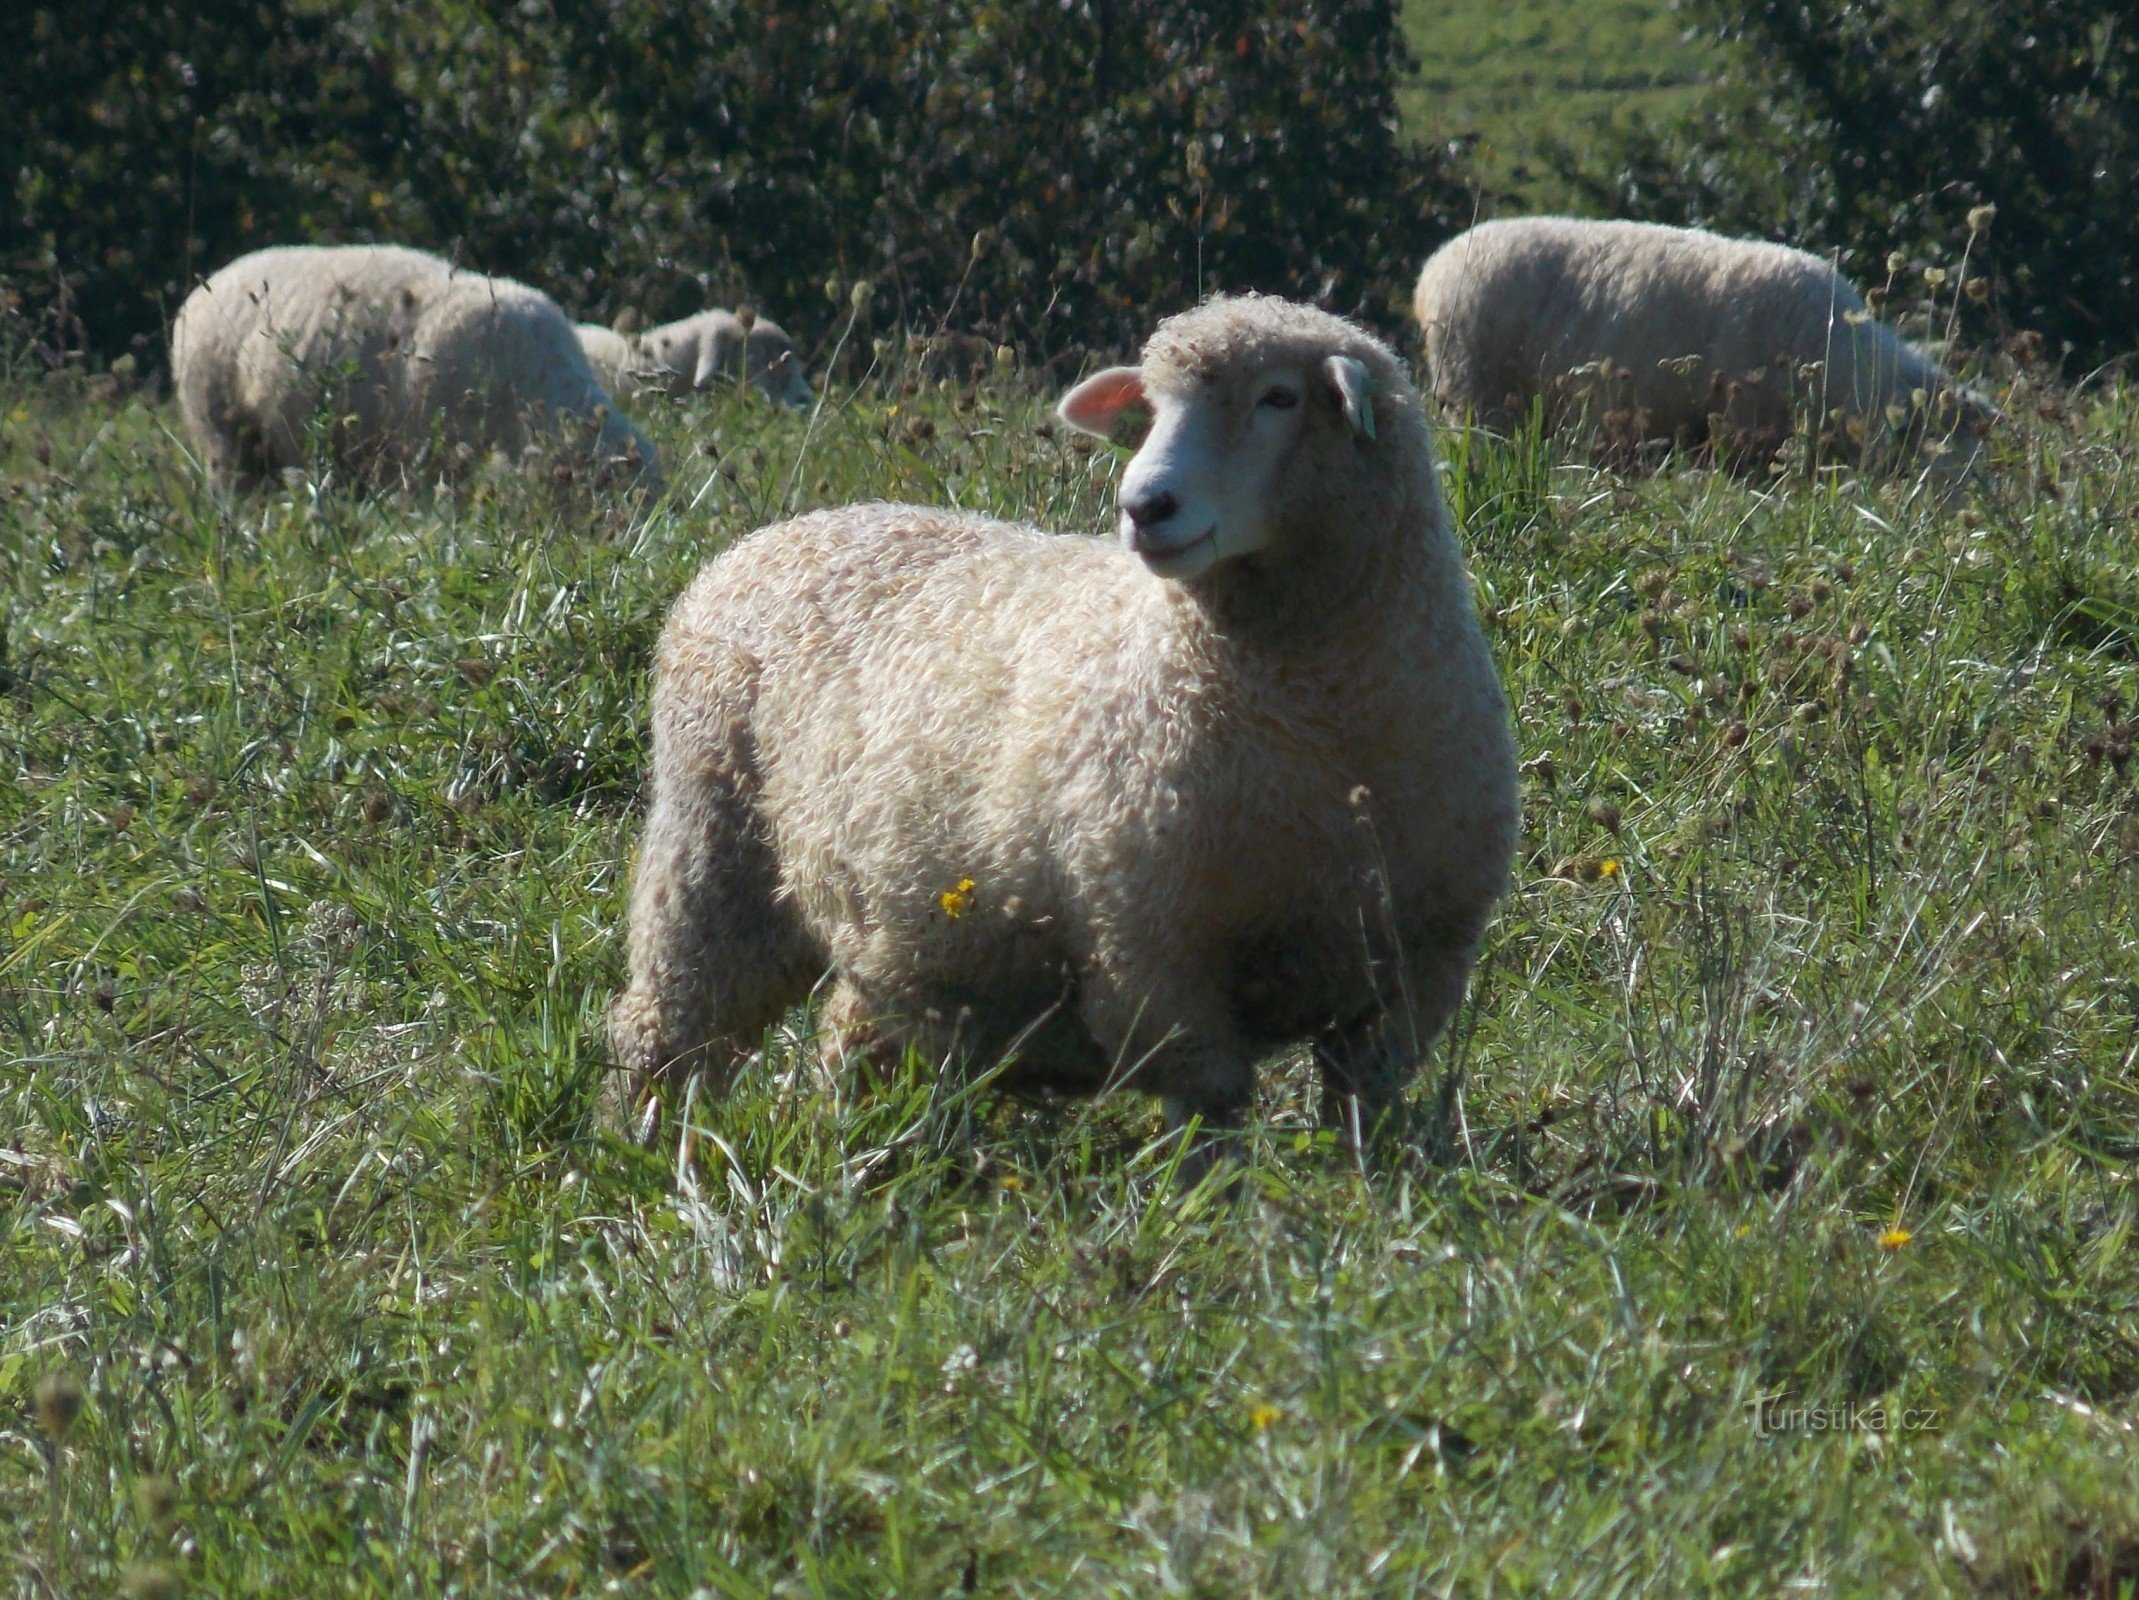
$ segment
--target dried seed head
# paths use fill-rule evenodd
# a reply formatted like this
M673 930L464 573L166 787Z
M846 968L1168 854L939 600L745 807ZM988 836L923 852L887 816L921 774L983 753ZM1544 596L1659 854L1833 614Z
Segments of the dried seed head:
M1589 800L1585 809L1590 819L1599 826L1616 836L1620 833L1622 825L1622 813L1617 805L1600 796Z
M67 1369L61 1368L45 1374L35 1386L33 1397L35 1413L40 1426L50 1440L56 1445L63 1442L77 1421L85 1400L84 1392L78 1379Z
M166 1474L148 1474L137 1480L133 1488L134 1505L144 1521L157 1528L164 1528L175 1518L180 1500L180 1493L176 1481Z
M1997 206L1991 202L1972 207L1967 214L1967 223L1971 234L1981 234L1989 229L1997 213Z
M184 1592L184 1580L181 1571L171 1562L154 1561L137 1564L129 1570L122 1582L122 1591L128 1600L177 1600Z

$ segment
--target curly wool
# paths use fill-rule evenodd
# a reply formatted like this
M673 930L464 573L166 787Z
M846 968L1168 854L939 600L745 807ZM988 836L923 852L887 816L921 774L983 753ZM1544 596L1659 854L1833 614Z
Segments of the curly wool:
M1280 1046L1312 1039L1331 1091L1385 1105L1457 1005L1512 854L1518 808L1508 715L1435 479L1429 419L1393 353L1359 328L1313 309L1253 296L1217 301L1163 323L1144 352L1149 382L1226 384L1256 365L1352 353L1375 373L1382 426L1370 444L1348 431L1335 395L1321 395L1275 490L1279 545L1182 582L1159 577L1120 545L920 507L863 504L764 528L707 565L674 606L657 652L652 723L652 797L629 914L629 982L610 1019L618 1061L644 1079L702 1065L717 1079L830 969L824 1012L836 1039L986 1059L1010 1045L1012 1083L1075 1092L1123 1081L1167 1096L1177 1113L1233 1121L1252 1096L1255 1062Z
M1433 393L1444 414L1511 432L1540 398L1555 424L1586 408L1597 423L1605 413L1638 438L1702 443L1718 418L1733 440L1772 452L1808 406L1824 419L1836 408L1859 425L1843 434L1844 446L1884 437L1889 406L1900 406L1921 436L1923 400L1948 397L1955 453L1972 456L1996 408L1950 379L1931 358L1870 317L1861 294L1825 260L1785 246L1648 223L1529 216L1481 223L1442 246L1423 267L1413 300L1424 333Z
M432 255L393 246L292 246L256 251L225 266L189 295L172 328L173 381L184 422L220 486L246 489L307 460L307 434L322 426L335 465L373 483L395 482L423 464L450 472L493 450L516 454L538 434L580 420L590 429L596 463L657 484L654 447L614 405L591 369L569 322L548 296L517 282L465 272Z

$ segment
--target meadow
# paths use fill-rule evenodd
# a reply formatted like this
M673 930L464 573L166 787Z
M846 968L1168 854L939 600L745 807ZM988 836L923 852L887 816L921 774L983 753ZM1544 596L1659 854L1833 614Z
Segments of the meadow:
M1179 1191L1149 1102L1018 1103L917 1062L873 1088L825 1072L799 1018L657 1151L622 1138L605 1100L601 1035L638 805L646 663L665 605L700 560L783 510L868 497L920 498L1097 532L1124 453L1063 436L1039 381L1006 367L975 388L896 364L794 416L734 392L646 410L672 487L642 506L542 473L367 497L329 479L219 505L154 395L11 361L0 391L0 1588L15 1596L1693 1595L2119 1595L2139 1581L2139 978L2133 730L2139 696L2139 396L2001 375L2013 418L1980 485L1954 500L1793 458L1777 475L1601 472L1549 439L1448 440L1448 477L1523 745L1526 838L1456 1034L1419 1077L1403 1147L1364 1164L1318 1134L1302 1062L1271 1062L1238 1187Z
M1595 0L1576 6L1561 0L1405 0L1402 19L1405 38L1419 64L1397 93L1405 136L1433 143L1453 141L1466 152L1474 178L1484 190L1515 197L1519 211L1568 210L1572 197L1550 158L1555 147L1576 158L1591 152L1601 131L1630 117L1664 121L1694 108L1723 61L1722 49L1668 0Z

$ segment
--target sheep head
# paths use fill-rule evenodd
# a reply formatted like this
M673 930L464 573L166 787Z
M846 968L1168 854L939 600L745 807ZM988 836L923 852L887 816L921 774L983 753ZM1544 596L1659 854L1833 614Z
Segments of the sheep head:
M1103 436L1131 406L1148 408L1152 426L1121 479L1120 538L1156 575L1186 581L1231 560L1261 552L1280 558L1290 529L1315 519L1298 514L1319 483L1377 440L1373 341L1350 325L1311 308L1257 296L1218 300L1160 325L1139 367L1108 368L1079 384L1060 402L1059 415L1068 424Z

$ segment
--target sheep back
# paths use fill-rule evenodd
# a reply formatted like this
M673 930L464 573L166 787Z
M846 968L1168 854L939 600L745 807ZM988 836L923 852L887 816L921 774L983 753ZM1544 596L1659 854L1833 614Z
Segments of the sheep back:
M1735 438L1771 450L1791 431L1800 405L1878 419L1887 405L1952 388L1936 364L1868 315L1862 295L1826 261L1786 246L1655 224L1540 217L1483 222L1447 243L1424 265L1413 301L1426 341L1433 393L1444 412L1508 431L1541 399L1552 423L1585 409L1595 423L1606 413L1638 437L1700 442L1720 417Z
M182 416L221 485L246 488L285 468L304 465L310 431L322 427L330 459L363 480L390 481L435 451L449 473L474 454L523 448L531 432L571 417L595 418L596 447L604 459L638 459L643 477L658 477L652 445L610 403L561 311L545 296L525 285L465 272L425 253L392 246L291 246L258 251L227 265L190 294L173 326L173 370Z

